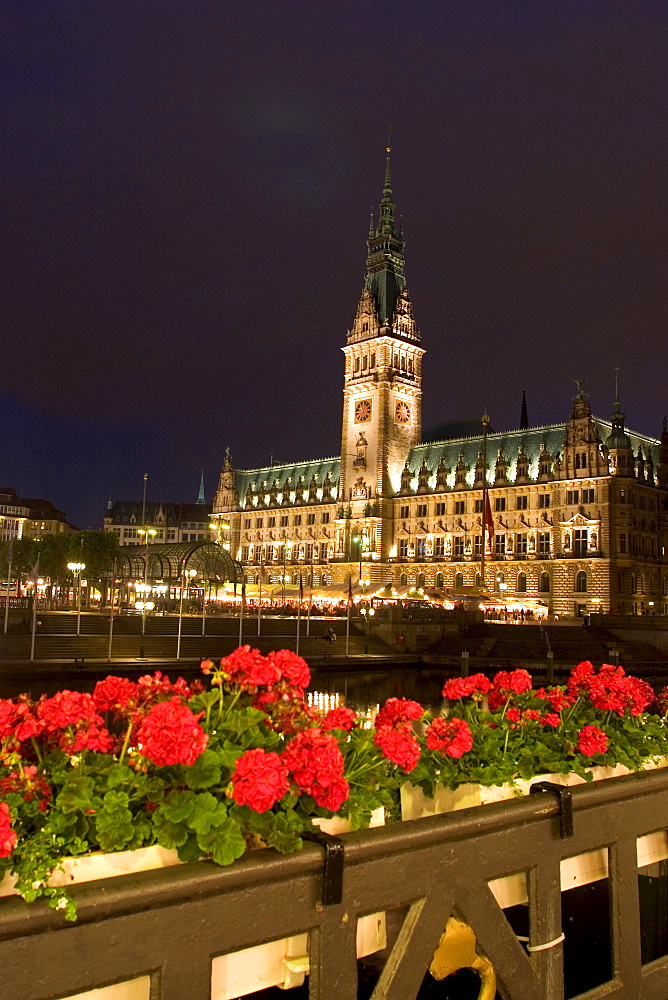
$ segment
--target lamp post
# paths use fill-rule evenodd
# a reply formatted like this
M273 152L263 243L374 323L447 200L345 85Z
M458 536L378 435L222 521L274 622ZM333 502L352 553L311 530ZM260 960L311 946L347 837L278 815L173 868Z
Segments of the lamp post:
M368 608L364 607L360 607L360 612L363 617L364 629L364 654L368 654L368 644L369 630L371 618L375 613L375 609L371 607Z
M84 562L69 562L66 567L74 574L77 591L77 629L76 634L80 635L81 601L81 573L86 567Z
M223 540L221 536L221 532L226 532L230 530L231 524L223 519L222 515L212 514L209 529L216 532L216 544L230 552L231 544L229 539ZM216 600L218 600L219 586L217 577L216 590ZM202 634L204 634L204 620L203 623L203 630Z
M179 605L179 615L177 639L177 650L176 654L177 660L180 659L182 628L184 591L188 577L193 578L196 574L196 570L192 569L193 570L186 571L184 567L181 574L181 589Z

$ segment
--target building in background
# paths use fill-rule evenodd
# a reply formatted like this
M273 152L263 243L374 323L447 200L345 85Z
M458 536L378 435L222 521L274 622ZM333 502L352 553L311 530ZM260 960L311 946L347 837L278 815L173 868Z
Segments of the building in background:
M315 586L353 582L445 589L456 595L481 586L502 596L532 598L545 604L554 615L574 615L598 610L619 613L667 613L666 510L668 483L668 432L664 426L660 439L627 430L619 399L614 400L610 420L594 416L581 380L564 423L530 428L524 399L518 430L484 433L481 420L449 424L423 435L421 413L423 351L404 275L404 239L395 221L389 151L377 225L372 222L368 235L367 273L354 321L342 350L345 357L341 451L338 457L244 470L236 469L227 450L213 506L213 516L231 524L227 537L233 555L245 565L250 582L298 581L301 575ZM482 518L489 498L489 520Z
M103 530L115 533L121 546L148 544L161 544L217 540L217 531L210 528L212 507L205 502L203 480L201 480L197 503L176 503L165 501L127 500L109 501Z
M68 521L65 513L57 509L50 501L40 498L21 498L12 488L0 487L0 541L7 541L24 537L37 539L47 534L60 534L72 532L76 530Z

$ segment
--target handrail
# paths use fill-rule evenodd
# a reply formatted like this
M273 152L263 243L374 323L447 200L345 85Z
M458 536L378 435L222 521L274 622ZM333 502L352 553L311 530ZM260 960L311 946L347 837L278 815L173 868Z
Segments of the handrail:
M494 965L502 994L527 1000L563 1000L563 955L559 869L563 859L601 849L608 850L613 983L587 996L665 1000L668 977L668 955L641 966L636 838L668 827L668 768L572 787L574 837L561 839L558 801L550 795L538 795L346 835L342 903L323 907L323 850L310 843L299 853L283 856L270 851L251 853L227 869L197 862L73 887L79 910L78 922L70 925L43 904L26 905L19 897L0 899L0 960L4 995L13 1000L49 1000L142 975L152 977L152 1000L209 1000L212 957L310 930L310 1000L357 1000L355 933L357 916L407 906L407 915L372 1000L410 1000L415 997L449 915L455 912L475 930L479 949ZM528 950L517 940L487 883L526 871L530 934Z

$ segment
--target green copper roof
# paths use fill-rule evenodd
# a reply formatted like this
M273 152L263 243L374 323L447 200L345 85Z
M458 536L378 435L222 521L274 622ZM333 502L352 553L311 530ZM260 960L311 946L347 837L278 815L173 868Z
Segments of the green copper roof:
M322 497L322 490L328 478L332 498L331 503L336 498L340 469L339 457L288 464L274 465L252 470L235 470L235 482L241 508L246 507L246 499L250 488L255 496L269 498L273 489L278 495L278 504L293 503L309 503L309 490L313 484L318 491L318 502ZM304 501L296 501L295 493L299 483L303 491ZM265 505L271 501L264 499Z

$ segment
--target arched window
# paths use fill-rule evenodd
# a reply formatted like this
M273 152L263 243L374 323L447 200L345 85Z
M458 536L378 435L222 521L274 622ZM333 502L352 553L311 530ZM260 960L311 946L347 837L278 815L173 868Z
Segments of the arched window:
M299 581L299 575L295 573L294 575L293 573L292 581L293 585L298 585Z
M480 573L476 573L475 578L475 587L480 588L482 584L482 578Z
M444 585L444 578L442 573L438 573L436 576L435 583L436 588L441 589Z
M526 593L527 589L527 576L525 572L519 572L517 579L517 593Z
M633 594L637 593L637 582L636 575L632 573L631 578L631 593Z
M424 588L425 584L425 576L423 573L419 573L417 577L417 581L416 583L417 587L422 588Z
M329 583L328 578L326 573L321 573L320 580L321 586L325 586Z
M407 575L403 572L400 576L400 585L402 586L406 586L407 584Z
M461 589L463 586L463 573L456 573L455 578L454 585L455 589Z
M498 594L507 589L501 585L505 583L505 577L503 573L497 573L495 579L495 590Z
M587 575L585 571L581 571L577 573L575 584L575 589L577 593L586 593L588 588L587 587Z
M539 579L539 592L544 593L550 593L550 577L548 572L541 572Z

